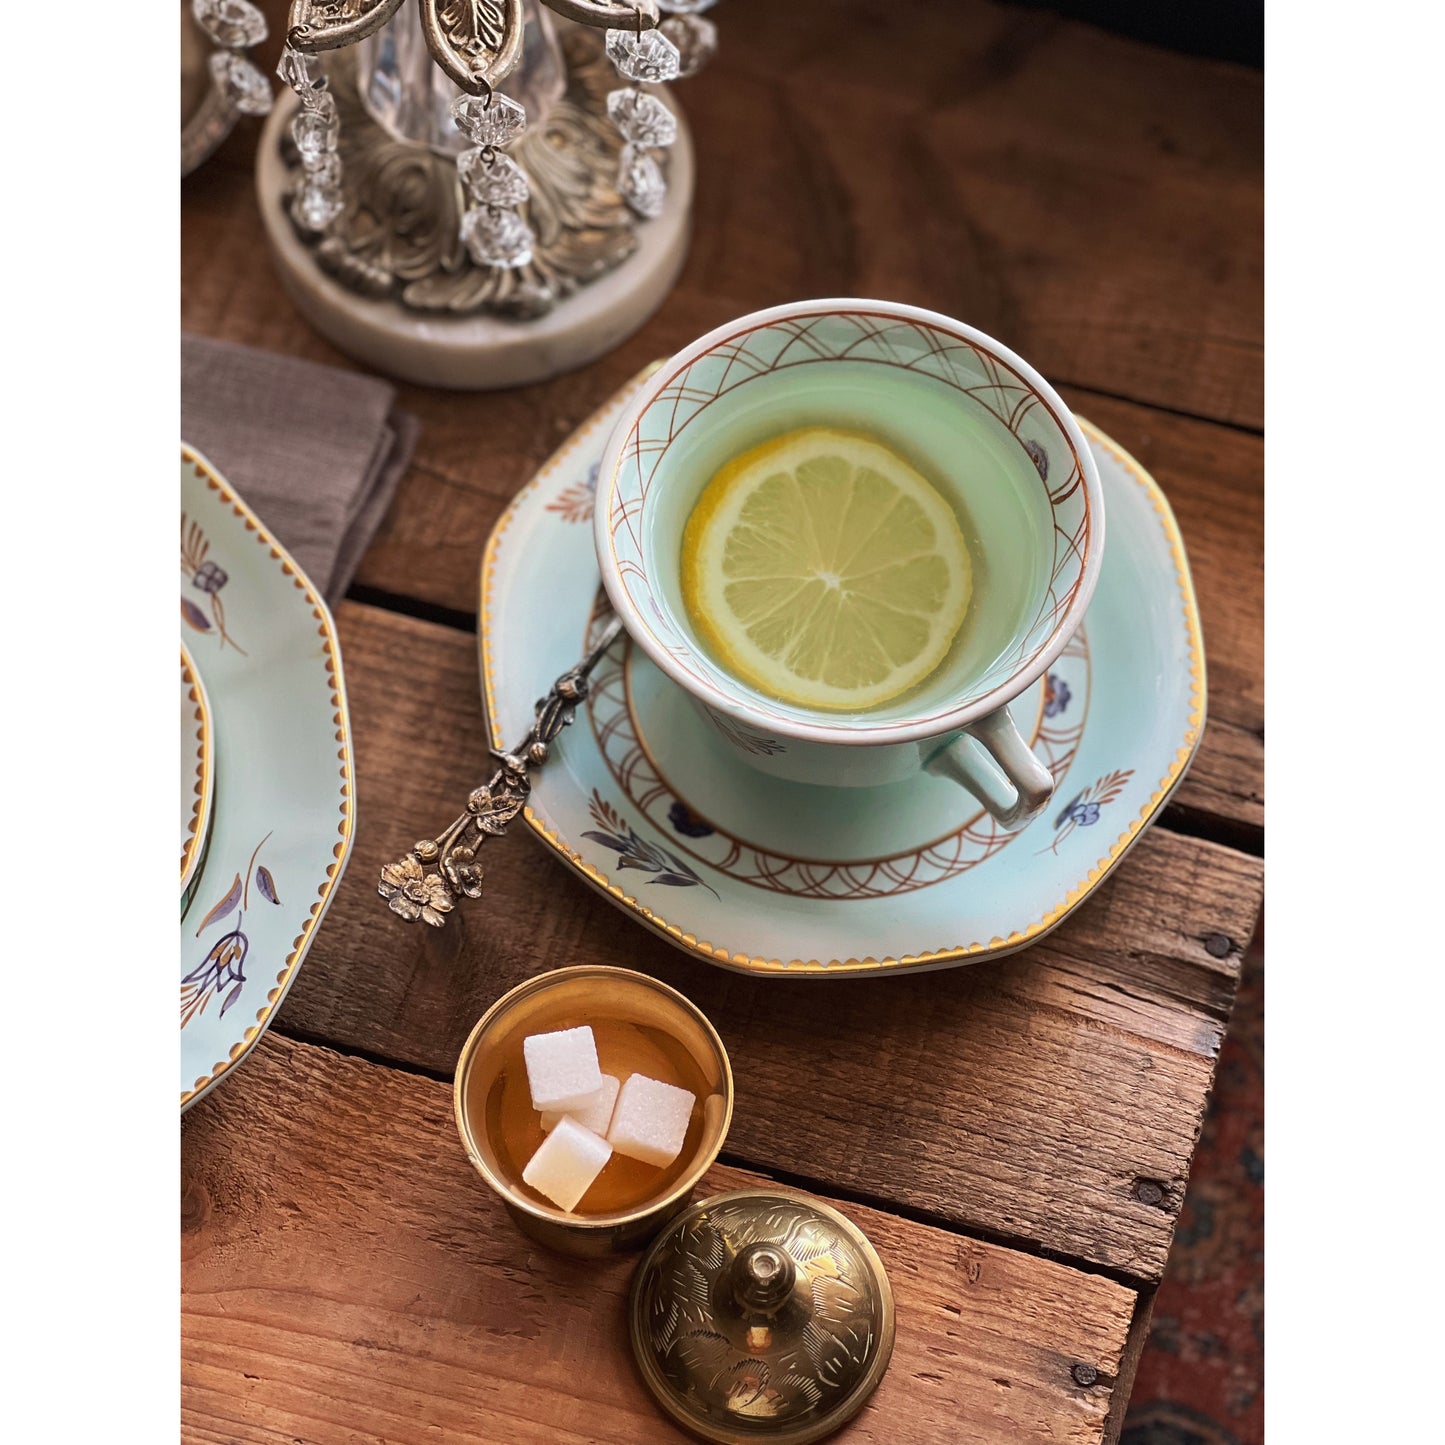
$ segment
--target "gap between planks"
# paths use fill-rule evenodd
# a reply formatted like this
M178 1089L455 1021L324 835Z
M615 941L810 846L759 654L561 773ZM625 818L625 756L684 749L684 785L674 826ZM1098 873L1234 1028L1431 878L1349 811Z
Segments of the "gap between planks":
M1158 1282L1123 1268L1114 1267L1062 1250L1050 1248L1029 1237L986 1228L835 1181L781 1168L776 1163L724 1148L719 1155L717 1164L765 1176L777 1183L869 1209L954 1236L1010 1250L1015 1253L1066 1266L1081 1273L1106 1279L1135 1291L1152 1291ZM455 1076L412 1062L330 1039L288 1025L281 1018L267 1030L300 1045L452 1088Z

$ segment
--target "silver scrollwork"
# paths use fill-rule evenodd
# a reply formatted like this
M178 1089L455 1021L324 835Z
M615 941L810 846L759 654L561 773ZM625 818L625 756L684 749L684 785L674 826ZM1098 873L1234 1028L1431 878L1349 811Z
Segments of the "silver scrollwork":
M402 5L403 0L292 0L288 22L287 43L296 50L311 53L348 46L370 35L387 23Z
M422 23L428 48L439 67L461 88L477 95L500 83L513 70L521 52L524 22L520 0L420 0Z

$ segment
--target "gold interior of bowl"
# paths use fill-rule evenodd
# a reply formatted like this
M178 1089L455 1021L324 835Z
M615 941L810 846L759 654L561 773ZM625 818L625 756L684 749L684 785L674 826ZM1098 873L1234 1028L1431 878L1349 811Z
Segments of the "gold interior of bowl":
M686 1198L715 1159L726 1136L733 1108L733 1081L729 1061L721 1040L702 1012L679 992L642 973L604 966L578 966L541 974L507 993L480 1019L463 1047L455 1075L454 1102L457 1125L471 1163L508 1204L536 1218L580 1230L608 1230L649 1217ZM689 1166L658 1193L625 1211L579 1215L543 1203L522 1188L488 1136L482 1105L497 1083L508 1047L518 1037L592 1022L610 1018L657 1029L677 1042L694 1061L711 1091L702 1098L702 1133Z

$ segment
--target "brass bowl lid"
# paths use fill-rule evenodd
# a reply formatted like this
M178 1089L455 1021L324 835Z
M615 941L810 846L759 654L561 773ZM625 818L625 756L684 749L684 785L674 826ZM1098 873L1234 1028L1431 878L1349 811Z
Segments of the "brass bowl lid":
M652 1244L636 1272L630 1303L631 1342L644 1380L666 1412L702 1439L732 1445L758 1440L777 1445L809 1445L838 1429L860 1410L886 1371L895 1338L892 1290L877 1252L858 1228L839 1212L799 1191L771 1186L723 1194L693 1206L677 1217Z

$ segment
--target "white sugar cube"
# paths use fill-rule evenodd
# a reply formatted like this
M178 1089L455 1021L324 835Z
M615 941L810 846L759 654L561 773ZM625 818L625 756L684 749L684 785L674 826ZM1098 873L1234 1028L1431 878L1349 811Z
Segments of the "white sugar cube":
M613 1153L612 1147L604 1140L565 1115L545 1138L523 1171L523 1181L565 1210L572 1210L600 1173Z
M524 1041L524 1056L533 1109L563 1113L586 1105L603 1085L592 1028L585 1026L527 1037Z
M634 1073L621 1088L607 1135L608 1142L620 1154L659 1166L670 1164L681 1152L696 1097L688 1090Z
M587 1104L564 1111L546 1111L541 1114L541 1126L544 1131L551 1131L563 1117L570 1117L595 1134L605 1137L609 1128L615 1103L621 1086L620 1080L609 1074L603 1073L603 1087Z

